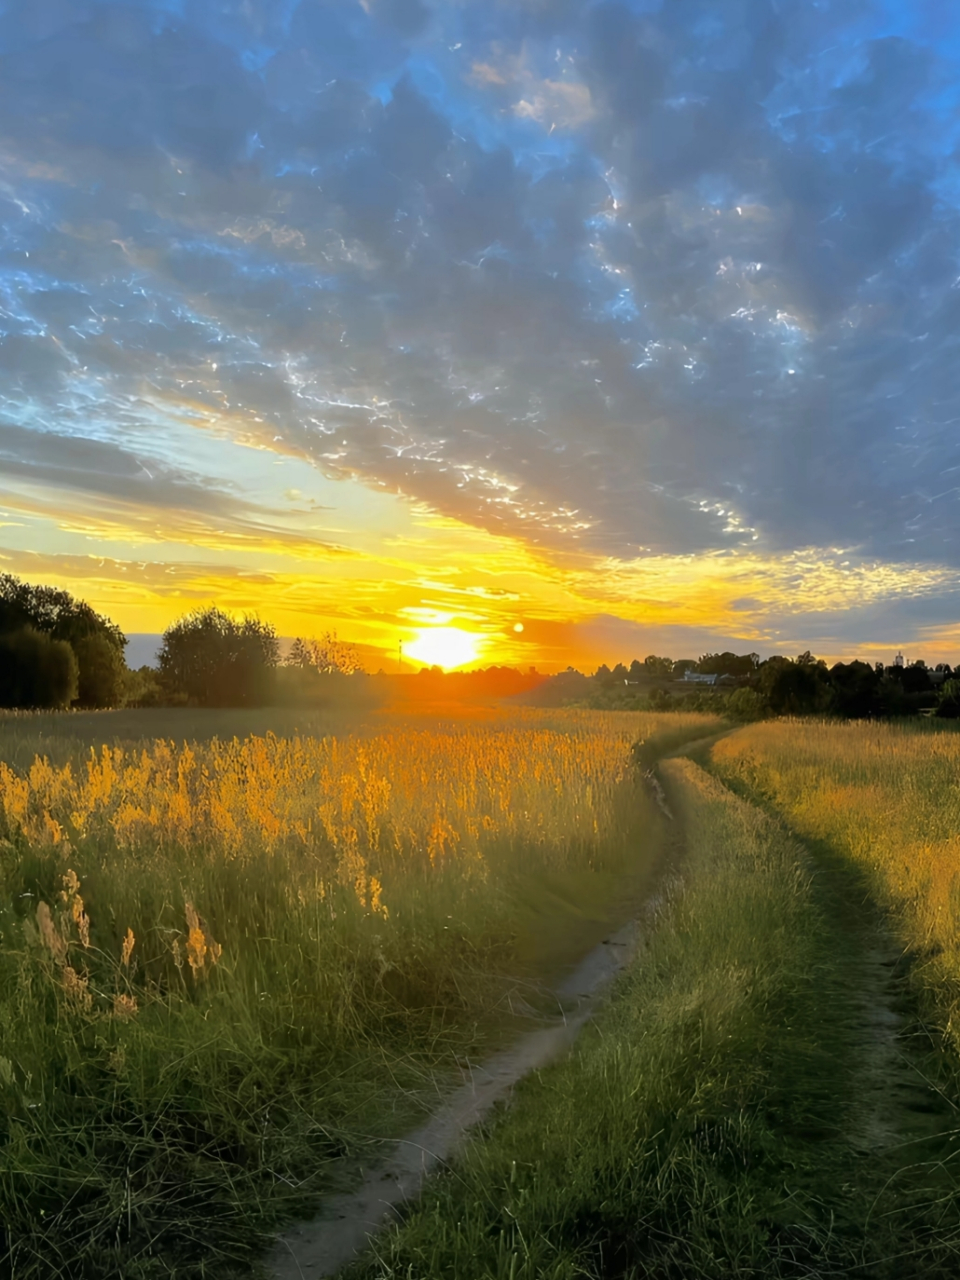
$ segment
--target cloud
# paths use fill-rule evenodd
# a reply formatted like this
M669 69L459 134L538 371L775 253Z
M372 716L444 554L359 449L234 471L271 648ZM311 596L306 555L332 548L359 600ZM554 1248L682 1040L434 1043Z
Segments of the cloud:
M54 520L63 529L92 536L151 544L173 541L211 548L253 548L309 558L349 555L349 549L331 540L313 536L303 527L283 527L289 512L258 505L241 496L227 480L220 483L172 464L153 453L136 453L106 441L40 431L0 424L0 501L11 510Z
M7 482L82 490L109 503L199 513L184 537L215 517L238 538L256 537L261 522L224 478L201 496L189 456L142 476L159 402L184 402L266 446L313 459L326 474L400 491L446 515L521 540L555 559L585 556L600 589L610 564L724 554L748 566L812 547L822 559L835 547L877 566L960 564L958 403L959 227L955 178L957 18L893 20L878 0L808 6L787 20L772 0L664 0L663 4L385 0L222 6L201 0L187 7L51 1L0 13L0 330ZM749 583L739 597L766 598Z

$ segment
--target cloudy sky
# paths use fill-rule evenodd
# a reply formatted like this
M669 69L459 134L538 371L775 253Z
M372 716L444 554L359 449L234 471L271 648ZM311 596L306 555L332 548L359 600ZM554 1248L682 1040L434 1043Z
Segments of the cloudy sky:
M5 0L0 22L0 569L71 588L134 632L154 632L199 603L260 612L287 635L327 629L385 654L436 656L432 628L463 642L462 656L554 666L662 653L691 657L722 644L773 651L960 659L960 174L960 10L949 0L617 0Z

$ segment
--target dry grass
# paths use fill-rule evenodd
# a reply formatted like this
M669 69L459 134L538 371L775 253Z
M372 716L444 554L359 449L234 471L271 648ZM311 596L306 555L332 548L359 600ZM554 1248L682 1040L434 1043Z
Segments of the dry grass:
M56 758L25 759L36 723L23 716L4 725L14 764L0 764L0 1024L0 1262L19 1277L127 1275L212 1275L245 1263L262 1230L318 1193L330 1160L406 1123L459 1053L475 1051L500 1028L518 979L532 980L585 943L584 903L606 912L623 910L624 885L649 873L643 801L633 781L632 747L655 753L718 727L713 717L525 711L476 713L470 720L402 723L384 716L348 736L215 736L211 716L202 717L204 741L139 740L129 714L112 740L106 715L98 748L89 747L90 719L42 717L41 732L57 744ZM195 713L185 712L181 731L187 739Z
M941 1023L955 1051L960 1053L960 734L948 726L927 727L783 720L752 725L719 742L713 749L713 762L719 773L775 805L802 836L824 842L868 871L875 893L894 916L903 946L923 960L918 979L936 995Z

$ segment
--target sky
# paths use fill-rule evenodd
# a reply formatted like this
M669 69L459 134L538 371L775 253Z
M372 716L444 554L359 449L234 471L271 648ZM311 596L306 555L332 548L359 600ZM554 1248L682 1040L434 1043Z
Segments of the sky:
M960 11L951 0L623 0L0 0L0 571L69 588L134 633L158 633L184 612L211 603L268 618L283 636L337 633L360 647L371 669L426 662L586 667L661 652L677 658L730 647L743 651L960 661Z

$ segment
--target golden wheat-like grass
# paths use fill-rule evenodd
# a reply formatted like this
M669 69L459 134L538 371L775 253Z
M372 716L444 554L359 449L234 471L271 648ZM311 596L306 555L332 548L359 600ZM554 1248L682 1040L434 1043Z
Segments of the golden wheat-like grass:
M570 848L607 837L613 817L610 797L629 765L628 745L674 718L573 712L539 716L529 713L438 730L400 728L365 737L317 738L264 736L179 746L165 739L136 749L105 745L80 768L54 766L40 757L22 774L0 761L0 797L8 823L19 829L33 846L68 849L77 841L132 852L178 847L233 861L279 849L324 847L335 855L335 875L369 909L386 914L382 883L370 864L387 858L436 867L454 858L482 875L484 849L492 840ZM82 900L73 893L78 929L86 929Z
M960 1050L960 1028L952 1010L960 1010L960 735L950 728L783 720L751 725L720 741L713 749L714 762L723 776L741 781L782 809L799 834L826 842L866 868L881 899L895 913L904 944L928 957L927 974L951 1007L946 1023Z
M671 743L717 727L712 717L482 709L445 724L384 720L379 729L343 737L263 736L178 744L168 740L94 748L80 764L38 757L24 770L0 762L2 825L12 839L0 842L0 870L8 884L17 884L24 844L62 888L43 891L35 915L37 937L60 990L75 1013L89 1007L91 991L100 1014L130 1019L160 993L180 992L188 1000L215 986L291 989L331 987L331 1007L350 1008L361 969L375 988L386 973L397 990L424 989L424 974L450 965L500 963L518 928L509 885L522 880L528 897L544 875L613 875L638 857L629 847L629 816L617 801L639 740Z

